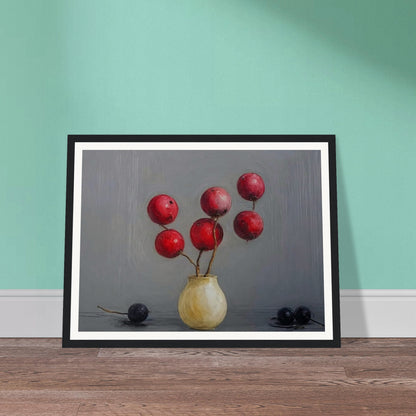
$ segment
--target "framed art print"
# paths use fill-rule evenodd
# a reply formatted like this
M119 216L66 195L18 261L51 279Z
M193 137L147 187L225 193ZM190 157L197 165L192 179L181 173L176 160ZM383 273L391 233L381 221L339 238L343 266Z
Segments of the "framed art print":
M182 135L94 136L72 135L68 139L63 347L339 347L340 341L335 147L335 137L330 135L285 136L281 135Z

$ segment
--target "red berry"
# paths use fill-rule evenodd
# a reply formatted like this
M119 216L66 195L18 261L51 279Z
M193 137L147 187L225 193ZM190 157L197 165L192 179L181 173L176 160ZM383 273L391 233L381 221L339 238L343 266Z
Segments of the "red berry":
M265 185L263 180L261 176L255 173L245 173L238 179L237 186L238 192L242 198L247 199L245 200L255 201L261 198L264 193L265 189Z
M201 218L194 222L190 230L190 237L193 245L199 250L213 250L215 245L213 230L215 223L214 219L206 218ZM217 223L215 230L215 233L217 242L217 246L219 246L223 238L223 230L220 224Z
M255 239L262 233L263 229L263 222L262 218L259 214L254 211L243 211L238 214L235 218L234 223L234 229L237 235L241 238L245 240L251 240Z
M206 190L201 197L200 203L203 211L207 214L212 217L217 217L225 215L229 211L231 207L231 197L228 192L224 189L220 187L213 187Z
M164 225L168 224L172 222L176 219L178 212L178 206L175 200L171 197L165 194L161 194L156 196L151 199L149 203L147 208L148 214L152 221L158 224Z
M157 235L155 242L155 247L157 252L162 256L169 258L173 258L178 256L184 248L185 243L182 235L178 231L174 230L164 230Z

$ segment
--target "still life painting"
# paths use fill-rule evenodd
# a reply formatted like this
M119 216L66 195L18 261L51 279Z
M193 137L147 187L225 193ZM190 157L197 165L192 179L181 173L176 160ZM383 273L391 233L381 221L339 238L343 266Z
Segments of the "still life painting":
M336 208L335 136L211 136L193 135L89 136L68 136L67 192L63 347L110 346L115 347L302 347L311 346L334 347L340 346L338 263Z

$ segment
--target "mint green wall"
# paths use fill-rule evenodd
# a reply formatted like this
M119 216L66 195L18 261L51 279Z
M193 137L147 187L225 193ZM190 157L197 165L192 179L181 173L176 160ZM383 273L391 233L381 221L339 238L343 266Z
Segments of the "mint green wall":
M416 222L415 218L416 104L415 1L365 0L314 1L216 0L32 1L0 0L0 176L1 180L0 209L0 288L61 288L63 279L66 143L67 133L335 133L338 141L340 271L342 288L416 288Z

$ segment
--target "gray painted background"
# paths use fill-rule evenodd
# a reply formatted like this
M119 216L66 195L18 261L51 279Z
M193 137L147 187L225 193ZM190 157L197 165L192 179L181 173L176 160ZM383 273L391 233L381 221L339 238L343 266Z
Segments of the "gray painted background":
M212 272L218 275L219 283L227 297L229 310L270 308L274 310L283 305L296 306L303 303L318 311L323 311L323 288L320 155L318 151L94 151L84 151L83 162L80 288L80 312L96 312L97 304L124 311L134 302L144 302L154 314L158 311L176 312L178 297L187 280L194 270L185 258L166 259L158 255L154 248L154 239L162 229L147 217L147 204L154 195L166 193L175 198L179 206L179 213L175 222L169 225L183 234L185 241L185 252L195 259L198 251L190 243L189 232L191 224L197 219L206 216L200 208L199 199L204 190L212 186L222 186L232 195L232 209L220 222L224 230L224 239L218 250ZM240 211L251 209L251 203L241 198L236 191L236 182L240 175L252 170L263 177L266 187L265 195L257 203L256 210L264 219L264 231L258 239L248 243L236 236L232 226L235 215ZM205 254L201 260L204 271L210 255Z

